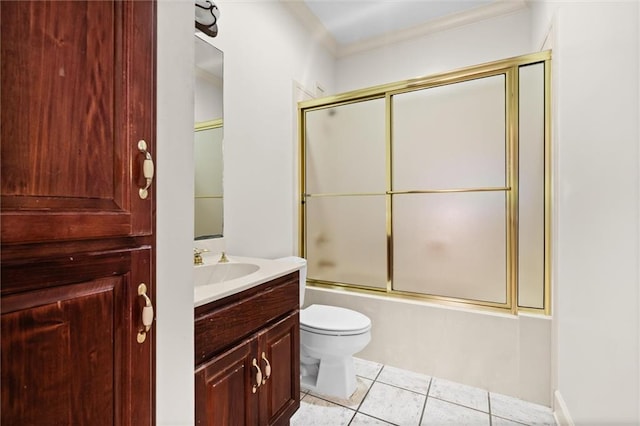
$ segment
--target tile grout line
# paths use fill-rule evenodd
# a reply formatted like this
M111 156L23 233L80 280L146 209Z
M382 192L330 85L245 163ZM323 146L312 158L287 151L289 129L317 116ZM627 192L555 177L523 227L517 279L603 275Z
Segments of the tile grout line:
M491 416L490 412L488 411L484 411L480 409L468 406L461 403L450 401L446 399L444 399L440 397L430 396L430 398L436 399L443 402L463 408L470 410L472 410L483 414L487 414Z
M303 396L299 399L302 401L309 395L329 403L330 404L350 410L353 413L347 425L352 425L355 418L359 413L363 415L390 425L395 425L392 422L364 412L360 411L365 400L368 396L372 388L376 383L409 392L416 395L425 396L419 421L419 425L424 420L428 399L431 398L481 413L488 414L489 418L489 426L493 426L493 417L513 422L520 425L527 426L526 424L501 415L495 415L492 413L491 392L487 391L487 404L488 411L486 412L480 409L444 399L434 396L429 396L435 378L429 375L429 379L426 394L398 385L383 382L379 380L380 376L385 368L386 364L380 364L380 368L372 380L368 377L357 375L357 377L371 381L371 385L366 389L362 398L355 408L350 407L324 398L320 395L315 395L308 391L302 391Z
M329 403L335 405L345 408L349 410L354 411L354 413L348 424L349 426L356 414L360 413L360 408L371 388L376 381L381 372L385 365L382 366L372 381L371 386L367 390L364 396L358 405L355 409L325 398L320 394L313 394L309 391L304 395L310 395L314 397ZM379 419L373 416L371 416L365 413L361 413L364 415L375 418L378 420L384 421L383 419ZM370 380L369 378L362 376L357 375L355 376Z
M383 370L386 365L382 363L381 367L372 382L371 385L367 391L365 395L359 405L357 413L359 413L360 408L362 404L368 395L370 391L374 384L378 382L378 380L379 377ZM364 413L362 413L362 414L376 419L391 425L397 426L396 424L380 418ZM386 384L383 382L379 382L379 383Z
M356 414L360 413L360 409L365 400L374 384L376 383L379 376L384 368L384 364L382 364L380 369L378 371L371 383L371 384L366 391L365 394L362 399L358 405L356 409ZM367 378L362 376L357 376L358 377L360 377ZM369 414L362 413L362 414L367 415ZM381 419L377 419L381 421L383 420ZM366 378L370 381L371 379ZM369 416L372 417L374 416Z
M493 422L492 417L493 417L491 411L491 402L490 393L491 392L487 391L488 413L489 415L489 425L492 426L493 426Z
M356 410L356 412L359 412L362 405L369 393L374 384L376 383L379 376L384 368L383 364L372 381L371 384L365 393ZM365 378L369 380L372 380L362 376L357 376L360 377Z
M425 414L427 402L429 397L430 390L433 383L433 378L434 377L430 376L429 384L426 392L424 404L422 408L421 413L419 420L418 425L421 425Z
M360 402L356 408L354 416L350 419L349 426L353 421L353 420L358 413L362 414L369 417L376 419L395 426L396 425L380 418L371 415L360 411L360 409L364 401L365 400L374 384L376 383L379 376L384 368L384 364L383 363L378 371L373 380L363 376L355 375L368 380L372 380L371 384L367 390L366 390L365 394Z

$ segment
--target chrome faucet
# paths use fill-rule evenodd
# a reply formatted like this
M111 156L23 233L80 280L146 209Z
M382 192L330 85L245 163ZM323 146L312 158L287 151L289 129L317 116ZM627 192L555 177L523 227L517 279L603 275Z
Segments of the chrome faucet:
M229 261L227 257L225 252L223 251L219 260L218 263L228 263Z

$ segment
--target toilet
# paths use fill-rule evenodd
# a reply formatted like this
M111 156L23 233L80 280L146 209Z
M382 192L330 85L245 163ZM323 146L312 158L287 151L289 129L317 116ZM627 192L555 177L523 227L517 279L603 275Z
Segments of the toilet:
M348 309L332 306L315 304L300 310L300 360L301 388L330 396L341 398L348 398L355 392L357 385L353 359L353 355L364 349L371 340L371 320L361 313ZM303 265L300 270L300 306L303 306L306 283L306 259L289 257L281 260L296 261Z

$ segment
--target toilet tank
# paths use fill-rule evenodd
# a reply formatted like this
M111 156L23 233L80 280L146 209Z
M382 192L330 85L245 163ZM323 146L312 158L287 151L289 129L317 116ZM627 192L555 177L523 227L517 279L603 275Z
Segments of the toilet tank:
M294 256L287 257L276 259L278 261L283 261L297 263L301 265L299 272L299 287L300 307L302 308L304 302L304 298L306 285L307 267L307 263L306 259L300 257Z

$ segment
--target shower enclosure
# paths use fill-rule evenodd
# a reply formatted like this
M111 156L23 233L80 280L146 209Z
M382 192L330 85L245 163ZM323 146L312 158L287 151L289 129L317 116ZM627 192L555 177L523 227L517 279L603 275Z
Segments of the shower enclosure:
M550 151L550 52L543 52L299 103L301 155L301 252L308 260L308 283L367 292L503 310L549 313Z

